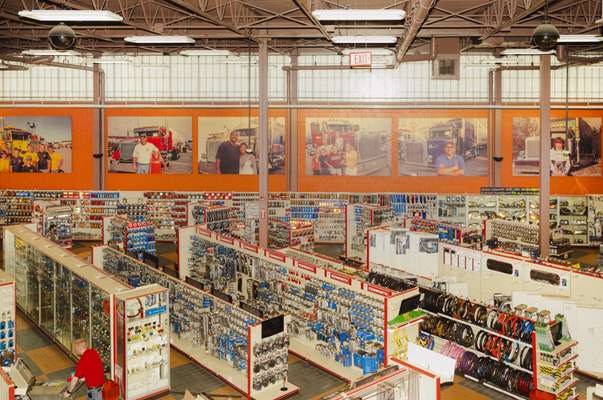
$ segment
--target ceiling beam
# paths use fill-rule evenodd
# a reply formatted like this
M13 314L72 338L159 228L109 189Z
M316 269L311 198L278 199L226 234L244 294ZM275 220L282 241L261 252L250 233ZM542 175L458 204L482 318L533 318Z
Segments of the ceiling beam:
M427 18L431 9L435 4L436 0L415 0L414 4L412 5L413 9L411 20L407 29L403 37L399 43L396 52L396 66L399 66L403 60L408 50L415 39L421 27Z
M518 14L509 20L502 23L495 28L490 30L485 34L480 37L480 40L485 40L494 35L502 31L510 28L514 25L538 11L547 4L548 0L535 0L530 4L529 8ZM551 3L555 1L551 0Z
M311 12L306 6L303 0L292 0L293 2L311 22L321 33L323 35L324 39L330 42L332 40L331 36L327 31L323 25L313 16ZM338 53L342 52L337 46L336 48Z

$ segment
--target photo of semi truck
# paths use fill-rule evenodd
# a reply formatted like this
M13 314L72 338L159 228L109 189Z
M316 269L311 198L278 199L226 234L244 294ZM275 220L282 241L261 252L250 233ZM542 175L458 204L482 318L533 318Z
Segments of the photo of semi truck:
M372 175L386 175L391 174L390 159L390 148L391 128L386 127L391 121L381 118L369 119L361 125L362 119L334 119L309 119L308 123L309 129L306 143L307 165L311 165L311 157L320 152L331 154L334 150L344 157L346 144L351 144L357 153L357 175L363 176Z
M233 132L238 138L238 143L245 143L250 151L258 157L257 138L257 128L241 128L233 130L226 135L219 133L211 134L207 137L205 149L206 149L205 160L209 163L216 163L216 155L220 144L227 140ZM269 132L269 140L268 159L269 171L273 172L284 167L285 159L285 151L284 144L280 142L280 138L275 144Z
M145 137L149 143L156 147L161 155L161 173L186 173L192 171L192 152L188 150L189 143L192 143L192 118L186 117L120 117L109 117L108 158L109 170L113 172L128 173L135 173L133 155L135 147L141 142L141 138Z
M466 161L465 175L480 175L485 172L487 152L487 129L485 119L470 118L455 118L451 119L435 118L415 118L403 121L398 133L398 149L399 171L400 175L436 175L436 159L443 154L446 144L451 143L455 146L456 154Z
M600 168L601 144L600 139L601 118L583 118L569 119L560 118L550 120L550 139L549 148L553 147L554 140L558 138L563 140L565 150L569 156L570 166L569 175L584 174L586 169L594 167L598 172L591 173L596 175L600 174ZM515 118L513 122L514 159L513 158L514 175L537 175L541 172L539 168L540 160L540 142L539 127L537 123L528 124L521 118ZM533 128L527 132L528 126Z

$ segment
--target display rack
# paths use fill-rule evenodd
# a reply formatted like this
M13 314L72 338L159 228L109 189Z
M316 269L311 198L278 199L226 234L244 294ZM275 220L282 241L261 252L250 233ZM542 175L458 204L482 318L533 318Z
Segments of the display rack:
M434 194L427 193L413 194L407 194L403 193L399 194L392 193L390 194L383 194L389 198L389 200L379 204L390 204L394 212L397 217L406 217L435 218L438 214L438 197Z
M129 253L134 254L140 258L144 253L155 254L156 250L155 231L154 223L147 221L138 222L130 220L123 216L115 216L113 217L107 217L103 219L103 244L107 244Z
M391 207L371 204L354 204L346 206L345 213L345 234L346 238L345 243L344 255L346 259L357 261L364 264L367 259L367 255L366 230L372 227L378 226L392 221L393 217L393 212Z
M243 302L240 308L231 297L220 291L207 292L199 287L199 282L189 280L191 285L107 246L93 248L93 263L123 282L135 282L139 284L158 284L169 289L171 345L249 398L260 400L278 399L288 397L298 392L299 388L287 382L287 337L288 317L281 315L275 315L268 318L259 317L253 306Z
M58 200L48 201L35 200L33 204L33 221L37 226L37 231L45 237L65 248L71 248L73 240L73 207L67 205L61 204Z
M117 215L120 195L120 192L88 192L68 191L61 194L60 203L66 205L71 206L73 210L73 238L76 240L98 240L102 238L102 218Z
M335 193L291 193L289 202L290 206L289 216L291 221L301 221L315 223L315 242L320 243L331 243L333 244L344 243L345 239L344 227L345 225L345 205L349 202L347 194Z
M176 229L188 225L187 198L185 194L176 192L145 192L144 194L146 209L147 207L146 221L153 223L156 230L156 239L159 241L176 241Z
M347 264L341 261L309 250L303 249L298 246L294 246L286 248L280 250L282 253L293 259L315 265L324 268L342 272L349 275L353 275L361 273L363 270L358 269L356 264L352 265Z
M288 192L284 193L271 193L269 200L269 217L285 221L305 221L315 223L315 243L345 243L345 206L360 203L391 206L396 217L420 217L481 229L484 220L493 219L537 223L539 215L539 198L533 194L444 194L438 195L430 193L321 193ZM33 200L58 200L74 208L74 237L79 240L102 240L101 218L126 213L130 219L138 221L148 220L156 224L158 241L175 241L175 228L188 225L188 206L190 202L202 201L234 208L235 218L256 225L259 218L258 193L248 192L156 192L50 191L2 190L0 194L0 224L8 225L31 222ZM550 200L550 215L551 229L558 230L561 237L569 239L571 245L598 245L597 227L603 213L599 195L594 194L589 196L553 196Z
M156 284L146 286L115 294L116 325L117 353L115 368L116 381L120 386L121 393L125 393L124 400L130 400L156 396L170 391L170 358L169 301L168 290Z
M274 310L290 314L292 319L289 327L291 352L348 382L378 370L381 366L386 365L389 346L387 321L399 315L402 302L419 295L416 288L401 292L392 291L339 272L302 261L292 259L277 251L264 249L196 227L190 227L179 230L180 277L220 291L233 298L244 296L257 309L264 313Z
M14 277L5 272L0 270L0 297L2 300L0 303L0 367L7 367L13 364L15 360L17 343L16 338L16 297L15 281Z
M72 351L72 343L79 338L85 338L93 349L97 350L105 367L105 372L121 384L142 376L158 376L161 365L150 361L150 356L156 349L150 350L142 363L127 366L119 362L128 354L132 354L132 343L124 342L124 331L118 331L117 327L127 328L137 321L137 316L124 311L118 305L120 299L145 305L151 293L160 293L165 290L157 286L134 289L82 260L70 252L38 234L22 226L12 226L4 229L3 245L5 270L16 282L16 305L25 316L72 358L76 358ZM132 393L126 393L127 399L141 399L169 391L169 365L163 369L168 373L168 381L163 380L161 391L153 384L138 388ZM165 340L169 340L169 331L165 329L161 335ZM169 354L161 350L163 362L169 360ZM165 300L166 313L170 305ZM144 308L149 313L151 308Z
M270 219L268 223L269 240L268 245L270 248L279 249L292 246L298 246L305 250L312 250L313 248L315 234L314 231L314 224L307 222L297 221L287 222L276 219Z
M188 225L200 225L205 224L207 228L213 231L224 233L229 230L230 223L233 219L233 211L231 207L220 205L207 201L199 201L195 202L191 202L188 206Z
M438 290L423 288L424 295L420 308L431 315L421 322L421 332L419 336L419 343L456 360L456 372L512 397L524 399L532 395L533 370L536 354L534 349L535 321L535 309L522 305L510 310L509 303L495 301L496 307L476 303Z

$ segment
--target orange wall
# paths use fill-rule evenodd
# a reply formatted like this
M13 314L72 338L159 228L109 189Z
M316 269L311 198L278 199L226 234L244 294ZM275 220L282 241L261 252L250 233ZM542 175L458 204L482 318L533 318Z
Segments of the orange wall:
M502 130L503 137L502 144L503 148L502 185L508 187L539 187L539 176L528 177L513 176L512 165L512 121L514 117L539 117L539 110L505 110L502 114L503 121ZM603 193L603 176L575 177L571 177L551 177L551 193L560 194L598 194ZM603 111L597 110L570 110L568 114L569 118L584 117L603 117ZM563 110L551 110L551 118L564 118L567 113Z
M57 108L20 108L18 109L0 109L0 116L57 116L70 117L72 122L72 173L58 174L14 173L0 173L0 188L63 190L90 190L93 186L93 140L93 111L89 109Z
M146 190L153 191L169 190L180 191L234 191L241 192L258 190L258 176L238 175L202 175L198 173L197 165L199 145L198 140L198 118L205 116L229 116L246 117L248 113L247 109L113 109L108 109L106 113L105 127L108 128L108 118L114 116L192 116L193 162L192 169L192 174L153 174L142 176L134 174L106 173L105 178L105 189L110 190L137 190L142 191ZM286 191L286 175L270 175L269 180L269 187L271 191ZM271 110L268 116L285 117L286 123L288 123L286 110ZM257 116L257 109L252 109L252 116ZM288 131L287 124L284 132ZM104 152L108 154L108 147Z
M298 111L298 147L300 164L298 174L300 191L349 192L424 192L439 193L462 192L479 192L480 188L488 185L488 177L468 177L408 176L398 176L398 154L397 150L398 128L398 118L411 117L474 117L488 118L488 111L470 110L465 111L451 110L342 110L308 109ZM392 119L392 133L391 137L392 155L392 176L362 176L348 177L326 176L306 176L305 169L305 138L306 132L305 119L312 117L349 118L374 117L387 117Z
M488 117L488 112L480 110L344 110L307 109L298 111L298 155L300 162L298 167L299 191L350 192L435 192L439 193L456 192L478 192L480 187L488 185L488 177L418 177L398 176L397 143L398 119L405 117ZM384 117L392 119L392 175L380 177L363 176L353 177L317 176L305 176L305 121L306 117L331 117L335 118ZM0 174L0 188L89 190L93 187L93 160L92 156L93 122L93 111L89 109L61 108L0 109L0 116L64 116L72 118L72 174ZM199 175L194 161L191 174L173 174L138 176L131 174L105 173L105 190L148 190L152 191L171 190L194 191L258 191L257 177L234 175ZM108 109L105 113L105 128L109 116L192 116L193 150L193 161L198 159L198 116L247 116L247 109L234 109ZM502 184L508 187L538 187L538 177L512 177L512 117L538 117L538 110L504 110L503 115L503 153ZM552 193L569 194L603 193L603 177L552 177ZM286 187L286 175L272 175L270 179L270 191L284 191ZM568 116L603 117L603 111L589 110L571 110ZM270 110L270 116L283 116L289 125L286 110ZM565 110L552 110L551 115L556 118L565 118ZM257 117L257 110L253 109L251 114Z

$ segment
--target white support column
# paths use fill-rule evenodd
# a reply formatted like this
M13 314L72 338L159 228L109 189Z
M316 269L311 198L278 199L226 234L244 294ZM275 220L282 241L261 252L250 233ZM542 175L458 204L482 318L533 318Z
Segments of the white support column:
M540 153L540 226L540 256L548 259L550 247L550 227L549 223L550 217L550 210L549 206L550 196L550 148L551 148L550 120L551 66L551 55L541 55L540 60Z
M269 192L268 183L268 69L268 46L267 39L260 39L259 42L259 105L259 145L258 149L259 155L259 196L260 208L259 231L259 245L266 248L268 243L268 196Z

